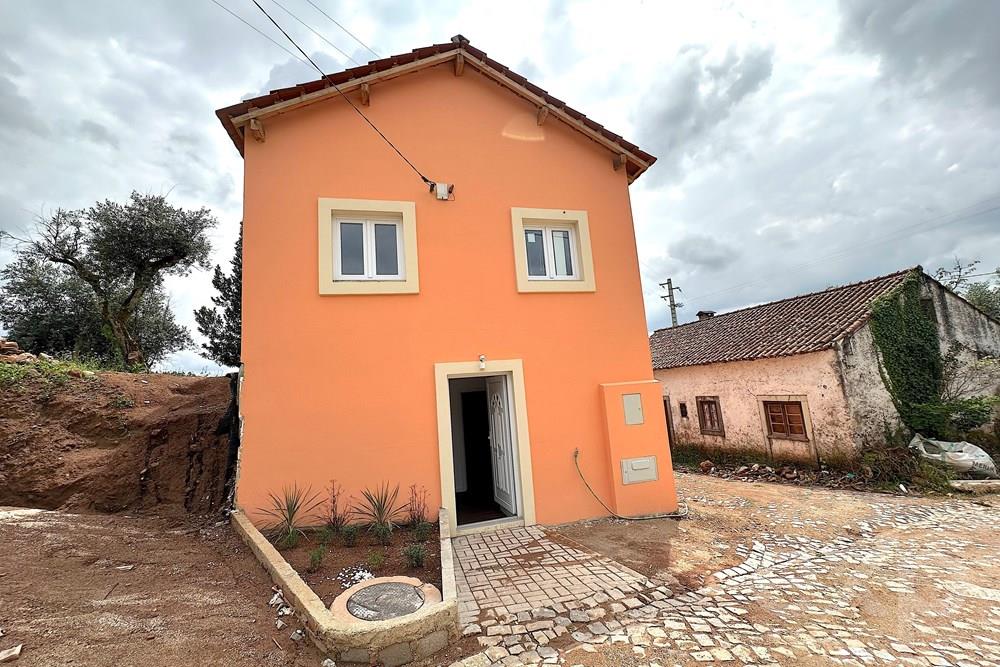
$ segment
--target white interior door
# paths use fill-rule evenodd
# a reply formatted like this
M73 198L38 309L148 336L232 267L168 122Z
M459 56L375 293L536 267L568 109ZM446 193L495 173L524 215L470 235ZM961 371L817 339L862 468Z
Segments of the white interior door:
M517 514L516 508L513 447L510 428L509 407L505 376L487 378L487 394L489 413L489 433L492 463L495 501L512 516Z

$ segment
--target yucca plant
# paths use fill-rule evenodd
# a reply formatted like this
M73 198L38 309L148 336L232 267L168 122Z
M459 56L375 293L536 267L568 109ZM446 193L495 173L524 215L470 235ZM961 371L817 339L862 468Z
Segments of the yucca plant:
M353 509L354 515L376 535L381 543L386 543L388 537L397 525L403 515L405 507L398 503L399 488L398 484L390 489L389 484L386 482L374 490L366 488L361 492L362 498Z
M324 502L320 494L311 492L311 487L304 489L295 483L283 488L281 494L269 493L270 506L260 509L261 512L272 520L271 525L267 527L270 539L278 548L292 548L297 544L300 537L305 537L305 522L310 514Z

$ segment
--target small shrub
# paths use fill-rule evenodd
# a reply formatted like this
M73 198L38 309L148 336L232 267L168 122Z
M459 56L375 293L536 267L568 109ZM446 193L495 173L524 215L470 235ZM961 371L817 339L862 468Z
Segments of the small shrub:
M343 487L335 480L331 480L328 488L327 521L328 525L335 531L340 531L347 523L349 508L342 502Z
M341 528L340 533L342 541L345 547L352 547L356 545L359 533L359 527L354 524L346 524Z
M309 552L309 564L307 568L307 572L314 572L319 569L326 554L326 548L325 544L321 544Z
M421 544L408 544L403 550L403 555L407 563L410 568L420 568L424 567L426 556L426 548Z
M111 407L118 409L126 409L135 407L135 403L133 399L125 394L120 393L111 400Z
M28 365L8 363L0 363L0 388L10 388L20 383L30 372L30 368Z
M392 529L388 524L382 523L372 525L371 531L380 545L387 546L391 543L392 533Z
M326 545L333 541L336 533L328 524L317 531L317 538L321 545Z
M302 489L297 483L283 488L281 495L269 493L270 506L261 509L261 512L273 521L267 528L271 539L278 548L292 548L297 544L300 537L305 537L304 527L310 513L323 503L318 494L312 494L310 488Z
M426 488L422 486L418 488L416 484L410 485L410 494L407 506L408 524L412 526L416 526L427 521L428 513L428 492Z
M395 528L403 513L404 508L398 504L399 484L391 489L386 482L374 490L365 488L362 492L362 500L353 509L353 514L371 529L379 525L389 526L390 531Z
M425 520L416 524L413 529L414 539L420 542L426 542L431 536L433 529L433 525Z
M385 556L381 551L373 550L368 553L366 560L366 564L371 571L374 572L379 570L384 566L385 560Z

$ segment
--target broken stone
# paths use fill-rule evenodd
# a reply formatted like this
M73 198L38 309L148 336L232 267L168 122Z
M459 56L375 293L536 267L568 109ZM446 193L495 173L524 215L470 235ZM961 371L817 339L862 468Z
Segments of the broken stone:
M0 652L0 663L13 662L19 658L24 644L20 644L8 649Z
M280 619L275 620L275 625L276 629L280 630L286 627L286 623Z
M468 636L482 633L482 628L477 624L471 624L466 626L463 630L463 636Z
M321 667L336 667L336 665L335 661L329 658L327 658L321 663Z
M305 637L304 633L301 629L297 629L290 634L290 639L294 641L299 641Z

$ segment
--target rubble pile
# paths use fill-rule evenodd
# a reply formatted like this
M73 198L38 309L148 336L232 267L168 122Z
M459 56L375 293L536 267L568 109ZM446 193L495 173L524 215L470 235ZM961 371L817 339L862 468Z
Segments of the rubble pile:
M0 337L0 362L13 363L30 363L36 359L36 355L21 350L17 342Z
M690 468L681 464L675 464L676 469L686 472L699 472L719 478L753 482L789 483L799 485L817 485L833 488L870 489L865 478L857 473L831 470L824 465L817 469L788 465L772 466L758 463L748 464L717 464L709 460L704 460L695 468Z

